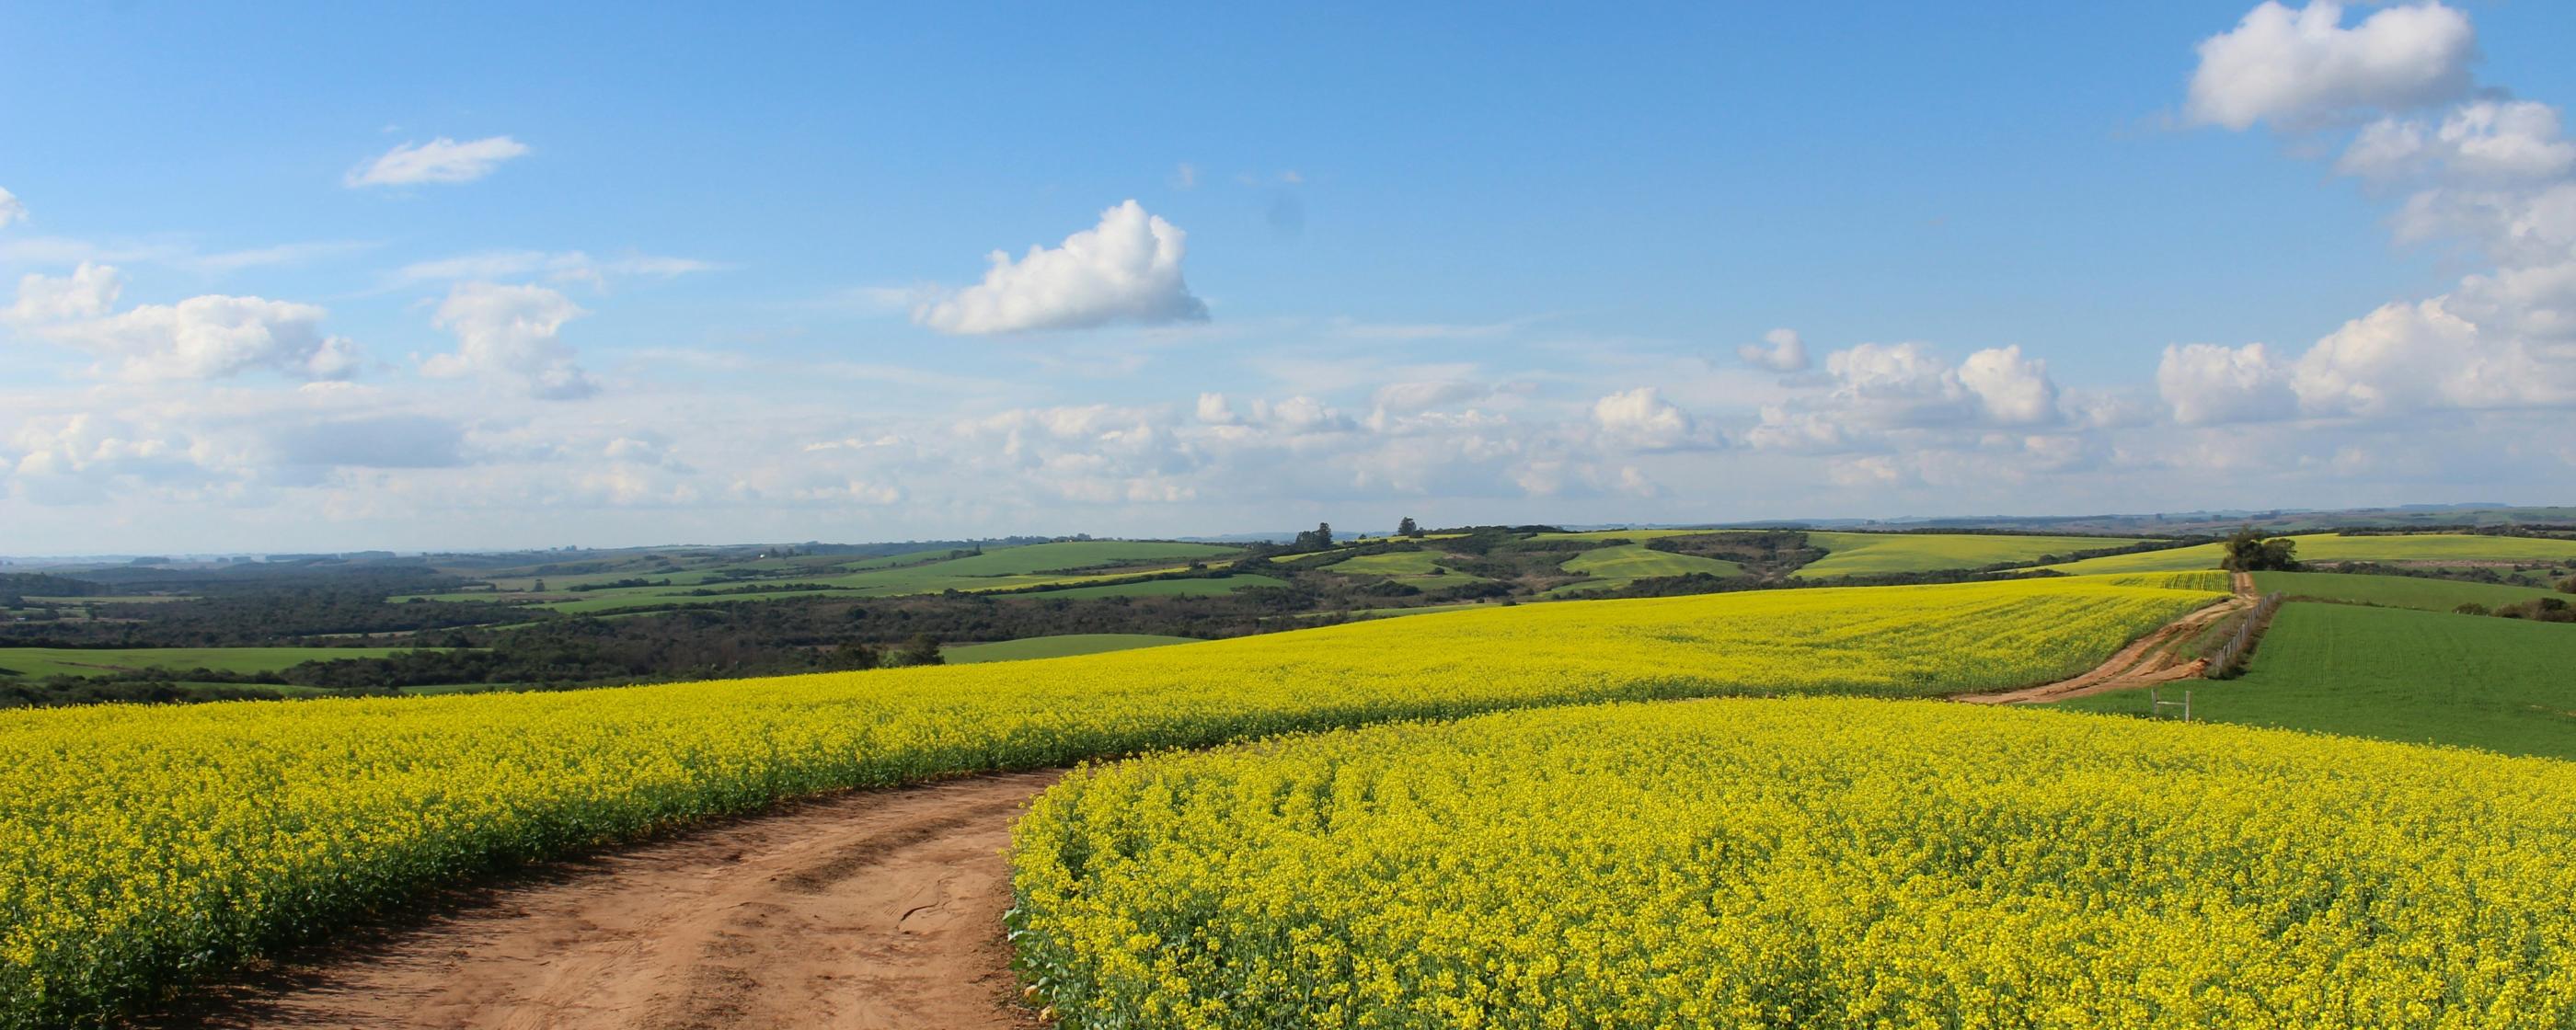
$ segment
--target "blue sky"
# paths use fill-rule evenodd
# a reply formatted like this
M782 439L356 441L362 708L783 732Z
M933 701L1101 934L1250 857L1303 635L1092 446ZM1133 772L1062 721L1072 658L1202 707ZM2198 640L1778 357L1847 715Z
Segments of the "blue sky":
M2332 8L2180 4L2016 6L1509 8L712 10L115 6L20 8L0 56L0 110L0 307L0 554L899 538L1018 532L1211 533L1335 522L1689 520L2491 500L2565 503L2576 433L2576 171L2556 119L2576 76L2550 42L2576 38L2576 10L2541 4ZM1804 361L1738 353L1788 329ZM998 249L1016 278L985 278Z

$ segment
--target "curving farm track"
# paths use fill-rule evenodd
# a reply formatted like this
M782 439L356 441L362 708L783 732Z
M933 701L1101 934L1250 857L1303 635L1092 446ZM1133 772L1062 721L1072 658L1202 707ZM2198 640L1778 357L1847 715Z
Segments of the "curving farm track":
M847 1030L977 1030L1034 1025L1010 997L1015 985L999 919L1010 900L1005 848L1013 821L1060 772L989 775L818 799L580 861L553 865L507 886L456 899L444 916L288 963L155 1026L247 1028L475 1028L479 1030L695 1030L699 1028L841 1028Z
M2231 573L2233 596L2223 602L2199 609L2138 639L2095 668L2063 680L2004 692L1956 695L1951 700L1980 704L2047 702L2198 677L2208 664L2202 660L2183 661L2169 652L2172 646L2192 637L2206 627L2256 605L2256 593L2250 573Z
M402 1030L708 1030L716 1028L834 1028L838 1030L989 1030L1037 1025L1011 996L1015 981L999 924L1011 899L1004 850L1011 827L1030 800L1062 774L1051 771L977 776L891 790L859 791L790 804L761 815L716 823L673 838L545 867L496 887L456 893L435 918L288 961L145 1025L170 1028L398 1028ZM2236 597L2193 613L2136 641L2093 670L2056 683L1953 700L1988 704L2051 700L2197 675L2198 664L2174 662L2165 647L2252 604L2250 577L2237 574Z

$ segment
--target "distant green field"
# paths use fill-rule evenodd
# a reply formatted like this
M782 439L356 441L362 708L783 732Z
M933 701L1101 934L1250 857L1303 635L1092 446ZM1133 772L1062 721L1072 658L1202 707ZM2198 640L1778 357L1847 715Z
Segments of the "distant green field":
M2221 550L2218 545L2211 544L2130 554L2109 556L2047 566L2049 570L2075 575L2115 574L2145 572L2192 571L2219 568Z
M2470 746L2517 754L2576 759L2576 626L2453 614L2317 603L2293 603L2283 607L2259 646L2249 671L2239 679L2168 685L2167 694L2190 688L2195 718L2414 742ZM2123 691L2060 702L2059 707L2096 712L2144 712L2145 691Z
M1138 562L1183 562L1235 556L1241 548L1197 543L1116 541L1070 541L1003 548L918 568L935 570L944 577L983 577L1058 572L1113 563Z
M1353 609L1343 612L1319 611L1296 613L1272 618L1297 621L1316 621L1329 618L1337 614L1354 621L1373 619L1422 615L1461 611L1493 607L1493 602L1470 601L1406 607L1386 607Z
M2425 534L2394 536L2342 536L2330 534L2295 535L2297 558L2303 562L2370 562L2435 564L2452 563L2576 563L2576 540L2453 534ZM2051 566L2056 571L2079 574L2218 568L2222 552L2220 544L2208 544L2185 548L2101 558Z
M1072 541L1003 547L951 559L945 551L845 560L814 556L761 560L724 567L737 570L759 564L787 574L740 582L719 582L719 569L672 573L615 572L546 579L548 593L466 592L421 595L432 601L526 602L555 612L578 614L811 597L889 597L958 591L976 592L1058 584L1084 584L1185 569L1187 561L1231 558L1240 548L1193 543L1121 541ZM671 581L666 585L566 591L567 586L605 583L628 578ZM1060 571L1122 563L1162 563L1082 573ZM693 589L730 590L751 586L779 588L692 596ZM527 577L494 581L524 588L537 580ZM1225 591L1183 588L1166 591L1175 594ZM409 595L390 598L397 603L410 600ZM1124 592L1151 594L1151 589Z
M816 575L793 575L761 581L770 585L844 589L875 596L1000 589L1087 578L1111 578L1184 568L1187 561L1233 557L1240 549L1195 543L1109 541L1075 541L999 548L950 560L933 555L905 556L922 560L891 567L872 561L867 563L878 567L843 573L827 569ZM1075 576L1067 571L1110 564L1143 562L1165 563L1160 565Z
M1806 533L1809 543L1828 552L1825 557L1796 570L1796 576L1814 579L1848 576L1979 568L2010 562L2032 562L2048 556L2121 547L2139 543L2137 539L2112 537L1820 532Z
M949 553L944 548L862 558L834 555L806 555L793 557L757 559L726 564L721 568L757 572L809 571L857 571L942 559ZM999 550L1012 545L995 545L987 550Z
M560 591L629 579L640 579L657 582L667 580L670 585L692 587L727 578L726 574L713 568L661 572L623 571L573 575L513 577L488 579L501 592L521 592L536 590L536 584L543 583L548 591Z
M1579 553L1561 563L1559 567L1568 572L1588 573L1592 578L1559 588L1568 591L1614 589L1641 578L1686 575L1700 573L1722 577L1740 576L1745 572L1739 563L1717 559L1652 550L1641 543L1605 547Z
M1240 574L1222 578L1191 578L1156 580L1133 583L1050 590L1026 596L1073 599L1124 596L1209 596L1258 587L1283 587L1288 585L1286 581L1268 576Z
M396 595L386 598L387 602L396 604L407 603L415 599L438 602L471 603L478 602L500 604L540 600L557 594L531 594L511 592L483 591L457 591L436 594Z
M2258 591L2293 597L2443 612L2450 612L2462 603L2479 603L2491 608L2554 595L2552 591L2530 587L2397 576L2324 573L2260 572L2254 574Z
M183 595L105 595L101 596L30 596L23 599L29 602L40 604L60 604L83 605L106 604L143 604L182 601L192 599Z
M0 667L33 679L56 675L89 676L157 668L180 672L199 668L238 673L278 671L303 662L341 658L380 658L402 648L183 648L93 649L0 647Z
M951 665L1062 657L1167 645L1200 642L1194 638L1143 634L1067 634L989 643L950 646L942 650L942 658Z
M681 593L604 591L593 592L582 599L538 604L529 606L567 614L586 614L752 601L821 597L858 597L867 595L848 590L812 589L701 596L689 596Z
M1599 540L1622 539L1641 541L1679 536L1697 536L1727 531L1702 528L1663 528L1657 529L1604 530L1537 534L1533 539Z
M1440 571L1441 554L1425 551L1397 551L1353 557L1322 567L1327 571L1351 575L1428 575Z
M1450 560L1446 555L1425 551L1399 551L1357 556L1324 566L1321 571L1355 576L1385 576L1426 589L1447 585L1483 582L1483 578L1448 569L1442 563Z

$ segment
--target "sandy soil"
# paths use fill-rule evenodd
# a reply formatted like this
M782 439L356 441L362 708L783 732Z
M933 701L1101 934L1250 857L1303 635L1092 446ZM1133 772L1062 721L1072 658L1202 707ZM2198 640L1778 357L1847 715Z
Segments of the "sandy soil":
M2200 632L2204 627L2252 607L2256 602L2252 577L2245 573L2232 573L2234 596L2224 602L2199 609L2132 642L2096 668L2065 680L2004 692L1953 696L1952 700L1982 704L2046 702L2197 677L2203 672L2207 662L2197 659L2185 662L2169 652L2170 647Z
M492 1030L766 1028L953 1030L1033 1026L1033 1018L1011 1002L1014 985L1000 919L1010 900L1006 859L1009 828L1031 798L1060 774L1046 772L981 776L893 790L856 792L791 804L759 816L713 824L676 838L560 864L452 898L421 925L366 934L214 993L193 1009L144 1024L162 1027L488 1028Z

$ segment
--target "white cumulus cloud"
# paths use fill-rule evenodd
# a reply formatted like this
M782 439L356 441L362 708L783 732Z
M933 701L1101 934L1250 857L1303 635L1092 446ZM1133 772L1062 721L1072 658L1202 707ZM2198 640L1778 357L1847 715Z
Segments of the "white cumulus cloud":
M1985 415L1992 423L2018 426L2054 422L2059 416L2056 386L2047 375L2045 361L2024 357L2018 345L2008 347L1984 349L1972 354L1961 364L1957 375L1964 386L1976 396Z
M1005 252L994 252L984 281L915 308L913 321L943 333L973 335L1090 328L1117 322L1148 324L1206 320L1206 305L1189 291L1181 273L1186 233L1130 200L1105 211L1096 227L1072 234L1057 248L1034 247L1016 262Z
M2235 31L2204 44L2202 73L2215 81L2262 82L2261 99L2204 120L2241 129L2261 117L2282 128L2315 130L2352 115L2375 114L2346 144L2333 167L2379 190L2407 191L2392 221L2399 241L2449 243L2494 267L2463 279L2456 290L2422 300L2390 302L2346 323L2295 356L2200 345L2167 350L2158 383L2178 422L2244 421L2282 413L2289 393L2299 414L2316 418L2395 420L2420 411L2531 409L2576 405L2576 150L2557 107L2487 89L2435 112L2417 110L2465 91L2475 40L2465 14L2436 4L2380 10L2351 30L2339 27L2341 12L2321 2L2296 15L2267 3ZM2202 78L2194 79L2194 105L2203 106Z
M17 300L5 313L9 320L22 323L42 323L101 318L109 314L122 289L123 278L113 266L84 262L69 276L26 275L21 278Z
M531 148L505 135L461 142L443 136L426 143L403 143L348 172L343 183L351 188L442 183L464 183L486 177L503 162L528 154Z
M1792 329L1778 328L1765 333L1762 344L1747 344L1739 347L1737 353L1743 362L1754 367L1785 373L1803 372L1812 366L1800 335Z
M1745 440L1757 449L1825 453L1907 447L1976 447L1997 431L2069 424L2068 406L2042 360L2024 355L2019 345L1975 351L1955 366L1924 343L1866 343L1825 356L1826 392L1762 407L1759 422L1745 431Z
M1701 442L1698 430L1692 419L1678 407L1664 400L1655 387L1641 387L1599 398L1593 406L1591 414L1594 424L1612 445L1637 450L1667 450L1688 447Z
M2351 321L2319 341L2295 365L2292 382L2304 410L2312 414L2383 417L2436 407L2469 409L2549 406L2576 403L2576 362L2541 362L2520 339L2499 338L2449 310L2443 297L2412 304L2392 303Z
M2199 63L2190 81L2185 113L2193 121L2242 130L2259 121L2296 132L2369 111L2417 108L2458 98L2470 89L2470 65L2477 55L2475 32L2466 14L2437 3L2381 8L2347 29L2343 24L2343 6L2330 0L2315 0L2298 11L2269 0L2247 13L2236 28L2198 44Z
M2202 343L2166 347L2156 375L2159 394L2171 408L2176 421L2193 425L2267 420L2288 417L2296 413L2297 398L2290 388L2288 371L2261 342L2238 348Z
M2378 181L2440 176L2459 184L2498 185L2563 177L2576 167L2576 144L2564 138L2558 110L2549 105L2532 101L2478 100L2451 108L2438 123L2420 119L2383 118L2362 129L2335 166L2339 172Z
M29 275L22 279L18 298L5 315L43 338L87 350L115 363L116 374L131 380L198 380L223 378L263 369L306 380L335 380L354 374L360 361L351 341L321 331L327 311L319 306L247 296L203 295L164 305L142 305L114 313L124 279L113 266L84 264L68 277Z
M597 393L597 383L577 364L574 349L559 339L564 324L588 313L557 291L537 286L510 286L473 282L457 284L434 315L434 324L457 335L458 350L433 356L422 363L422 374L438 377L472 376L511 385L534 397L545 399L577 399Z
M24 204L15 195L5 188L0 188L0 228L4 228L25 218L26 210Z

